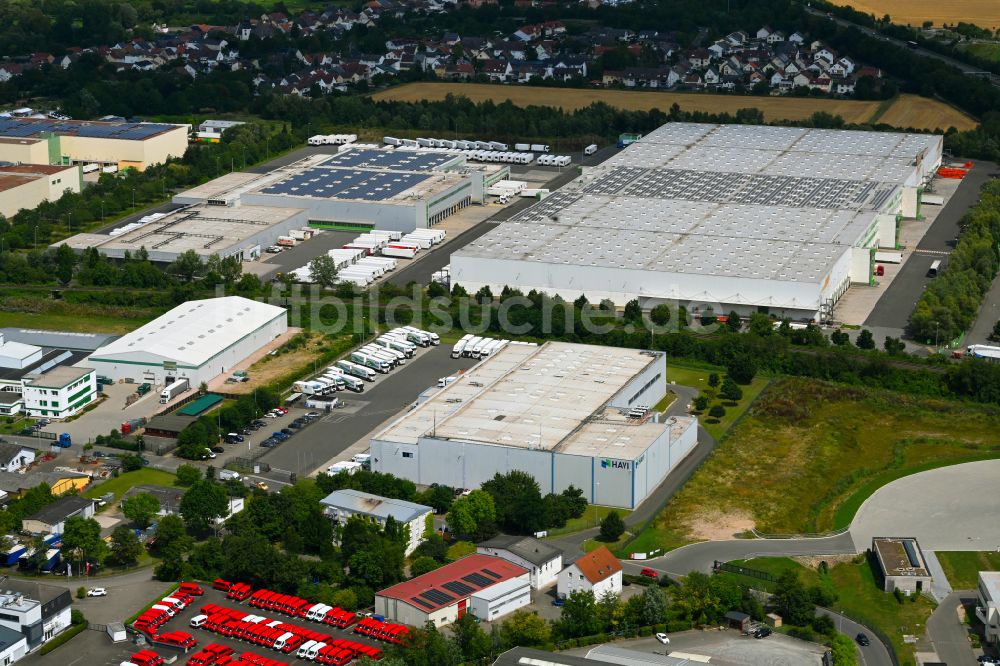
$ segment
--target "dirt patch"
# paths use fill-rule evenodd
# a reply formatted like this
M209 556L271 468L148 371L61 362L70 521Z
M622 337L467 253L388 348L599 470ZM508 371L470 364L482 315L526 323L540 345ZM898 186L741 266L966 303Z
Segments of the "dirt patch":
M961 131L973 130L978 125L974 119L957 109L936 100L914 95L901 95L899 99L880 117L878 122L888 124L899 128L938 129L945 131L952 126Z
M736 512L720 513L714 512L710 514L696 514L689 519L687 532L692 540L719 540L737 538L754 527L755 523L750 514L743 512Z
M813 556L808 556L792 557L791 559L800 564L811 569L818 569L821 562L825 561L830 568L838 564L851 562L856 556L849 554L843 554L841 555Z
M313 333L304 333L307 337L307 341L291 350L283 350L284 345L301 333L301 329L289 328L287 332L256 352L230 371L212 381L208 389L233 394L248 394L256 389L267 385L275 379L298 367L302 367L321 354L325 345L324 336ZM238 370L246 370L250 380L238 384L226 383L225 379ZM277 355L270 354L277 350Z

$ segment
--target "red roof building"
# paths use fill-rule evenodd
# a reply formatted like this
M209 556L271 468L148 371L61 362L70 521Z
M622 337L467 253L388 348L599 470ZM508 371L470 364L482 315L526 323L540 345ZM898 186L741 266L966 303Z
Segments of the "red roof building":
M426 574L379 591L375 598L375 612L394 622L420 627L430 621L439 626L450 624L470 610L476 598L484 599L489 603L503 605L505 601L520 599L526 594L530 603L530 583L528 570L500 558L478 554L472 554ZM520 606L508 602L509 612Z

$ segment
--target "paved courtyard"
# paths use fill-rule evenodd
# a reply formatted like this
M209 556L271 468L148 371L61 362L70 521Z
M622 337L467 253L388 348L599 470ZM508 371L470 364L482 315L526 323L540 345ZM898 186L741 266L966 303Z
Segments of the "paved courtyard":
M917 538L923 550L964 551L984 551L1000 549L1000 521L983 519L1000 513L1000 496L996 489L996 481L1000 476L1000 459L961 464L920 473L897 480L881 488L863 504L852 524L851 533L856 549L860 552L870 547L872 536L908 536Z
M691 631L669 634L670 645L664 646L653 638L647 638L613 643L613 646L645 653L673 654L679 652L710 657L710 663L720 666L820 666L825 648L820 645L803 641L780 634L774 634L764 639L758 639L742 635L735 630L712 630L708 631ZM568 651L571 654L584 656L595 646Z

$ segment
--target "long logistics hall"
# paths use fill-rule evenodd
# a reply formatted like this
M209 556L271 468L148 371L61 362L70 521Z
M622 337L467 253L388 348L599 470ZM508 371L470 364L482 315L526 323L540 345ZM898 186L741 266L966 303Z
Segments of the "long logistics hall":
M541 346L508 344L377 434L370 441L373 470L390 473L425 486L434 483L460 488L476 488L496 474L522 469L536 478L543 494L558 493L572 485L581 490L589 503L632 509L641 503L696 445L697 421L690 417L672 417L659 422L659 415L647 410L665 397L665 358L661 353L549 341Z
M451 256L451 280L472 293L487 285L496 293L505 286L548 292L572 300L584 293L593 302L607 298L620 305L637 298L645 308L667 301L680 301L693 313L709 309L746 315L756 310L794 319L825 319L850 284L871 284L876 249L897 247L899 221L919 215L920 193L942 162L941 136L760 126L669 123L637 141L601 165L584 170L576 180Z

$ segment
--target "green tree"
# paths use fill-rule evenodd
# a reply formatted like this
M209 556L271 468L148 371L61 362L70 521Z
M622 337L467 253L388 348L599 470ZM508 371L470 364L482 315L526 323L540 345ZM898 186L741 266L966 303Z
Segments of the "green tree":
M707 408L709 404L709 397L700 393L693 401L693 406L695 410L699 412L703 412Z
M617 511L611 511L600 521L600 540L608 542L615 542L624 534L626 527L624 522L620 515Z
M65 521L62 537L63 546L62 551L71 561L78 563L86 561L101 562L107 554L108 546L100 536L101 528L98 522L91 518L85 518L78 516L72 516Z
M833 666L857 666L857 649L851 639L847 636L838 633L831 641L831 649Z
M642 310L637 298L629 301L625 304L623 314L625 321L632 322L637 322L641 321L642 314Z
M160 510L161 506L159 500L154 496L147 492L139 492L129 497L122 501L122 513L137 527L141 529L148 527L152 520Z
M181 464L176 471L177 481L180 486L192 486L200 480L202 479L202 474L198 467L190 464Z
M451 626L453 639L464 657L465 663L479 663L490 655L492 646L490 638L483 630L479 624L470 614L466 613Z
M775 584L774 602L779 613L787 624L802 626L808 625L815 614L813 603L806 588L802 583L797 572L793 570L787 570L781 574Z
M197 276L202 274L206 268L200 257L194 250L188 250L178 256L176 260L168 267L169 272L173 273L189 283Z
M720 376L716 373L710 373L708 379L708 383L710 387L714 388L718 386L720 382Z
M639 598L641 602L638 619L641 625L647 626L662 623L669 604L669 600L661 587L657 585L650 585L645 588Z
M726 325L730 332L735 333L739 333L741 329L742 325L741 319L737 312L733 311L730 311L727 317Z
M884 342L884 348L887 353L891 355L902 355L905 351L905 343L900 338L887 336Z
M489 493L482 490L474 490L467 496L455 500L447 517L447 523L451 530L462 537L469 537L477 541L491 537L496 531L496 512L493 496Z
M830 335L830 339L833 344L838 346L842 346L847 345L850 341L849 335L838 328Z
M559 618L554 624L555 630L561 637L568 638L593 635L601 631L601 623L598 612L596 599L592 591L575 590L566 599Z
M727 377L723 380L719 396L726 400L736 402L742 399L743 395L742 390L731 378Z
M545 515L545 507L538 482L528 473L521 470L514 470L505 474L496 474L493 478L482 484L482 490L492 495L496 513L496 522L505 532L513 534L532 534L547 527L547 519Z
M329 255L321 255L311 259L308 265L311 277L319 285L326 288L331 288L337 283L337 270L335 261Z
M112 560L117 564L125 567L134 566L138 561L142 553L143 548L138 538L133 530L124 526L119 526L113 532L111 538L110 555Z
M995 342L1000 340L1000 321L997 321L994 326L992 332L989 337L990 340Z
M710 408L708 413L710 417L718 419L725 416L726 410L724 406L717 404Z
M520 646L531 647L537 647L547 645L551 640L551 628L548 623L534 612L523 610L517 610L503 621L500 627L501 640L504 648L508 648Z
M749 323L749 330L751 334L761 337L771 336L774 332L774 323L768 315L761 313L753 313L750 318Z
M669 305L664 303L656 306L650 311L650 320L658 326L665 326L670 322L672 313Z
M866 329L862 329L858 335L856 341L856 346L861 349L870 350L875 349L875 343L874 338L870 330Z
M56 253L56 276L61 284L66 285L71 281L77 260L75 252L64 243L59 246Z
M189 550L193 544L193 540L188 536L182 519L178 515L168 514L159 520L152 548L154 553L161 557L166 558L168 554L178 558Z
M756 367L752 357L746 353L742 353L734 356L727 366L727 372L730 378L738 384L746 385L751 383L756 373Z
M422 556L414 559L410 566L410 572L412 577L417 577L430 572L443 565L432 557Z
M212 482L202 480L194 484L184 495L180 504L180 512L188 529L197 534L205 533L215 519L225 516L229 508L229 500L222 486Z

